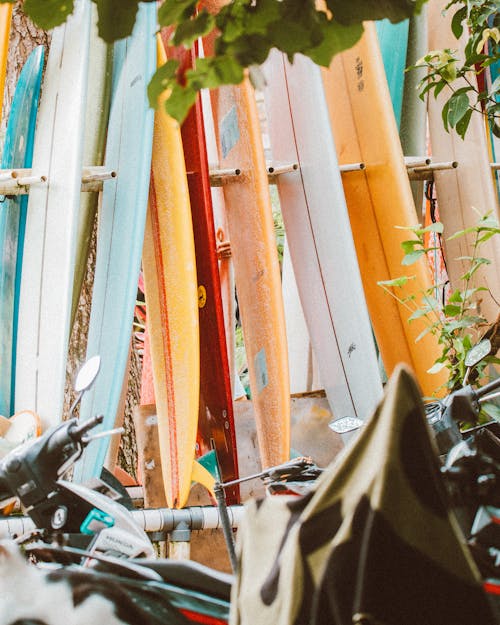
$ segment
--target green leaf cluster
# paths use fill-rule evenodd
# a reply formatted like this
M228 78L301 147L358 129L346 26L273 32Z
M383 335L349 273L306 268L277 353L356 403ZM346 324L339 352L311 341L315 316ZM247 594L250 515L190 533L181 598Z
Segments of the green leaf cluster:
M469 35L465 48L465 57L463 63L457 58L456 50L448 49L431 51L416 63L413 68L425 66L428 70L427 75L420 81L419 90L420 96L423 100L427 93L431 93L436 97L444 90L449 96L445 103L442 113L443 121L446 130L454 129L463 139L474 112L486 115L495 135L500 136L500 78L496 78L492 84L482 80L484 87L480 88L470 78L471 74L482 76L492 64L500 62L500 0L451 0L446 8L454 12L451 24L453 33L458 40L466 30Z
M460 259L466 263L467 268L460 280L460 288L455 290L446 299L443 292L444 285L436 285L422 292L419 299L415 295L405 296L400 294L407 284L414 276L404 275L389 281L382 281L378 283L383 289L397 299L408 311L408 323L418 319L424 321L425 327L416 340L420 340L426 334L431 333L438 337L438 341L442 347L441 355L429 368L429 373L437 373L444 368L448 368L448 379L446 386L450 391L462 387L466 373L465 357L487 324L487 320L478 313L478 301L480 292L489 292L485 286L471 286L473 276L479 268L490 261L479 254L483 243L500 233L498 222L489 213L480 217L476 225L452 234L449 239L461 237L467 234L474 234L471 255ZM439 248L439 245L429 247L426 241L426 234L432 232L439 236L444 232L443 224L437 222L425 228L419 225L407 229L413 234L412 238L402 242L403 256L402 265L411 266L423 256ZM500 360L494 354L490 354L476 365L469 377L469 382L480 383L486 377L486 368L488 364L500 364Z
M362 21L386 18L394 22L403 20L421 9L424 0L325 0L323 7L317 7L315 0L232 0L215 15L209 13L195 0L164 0L159 9L159 25L173 27L171 45L190 47L197 38L209 35L215 38L215 54L198 63L196 68L186 73L172 72L172 66L166 71L160 71L155 74L149 87L150 103L156 107L158 94L168 88L169 95L165 105L169 114L179 121L183 120L200 89L242 82L245 68L251 68L264 62L273 46L286 54L291 61L297 52L308 56L317 64L327 66L335 54L355 44L361 36L363 30ZM99 35L108 43L127 37L132 32L140 0L91 0L97 5ZM24 11L41 28L49 30L64 22L74 9L74 0L25 0ZM251 72L250 76L257 76L257 72ZM148 3L156 0L141 0Z

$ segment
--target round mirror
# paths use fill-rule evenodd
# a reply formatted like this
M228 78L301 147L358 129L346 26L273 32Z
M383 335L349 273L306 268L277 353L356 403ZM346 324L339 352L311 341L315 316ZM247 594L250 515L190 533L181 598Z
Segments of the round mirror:
M100 367L101 359L99 355L97 355L92 357L82 366L77 375L74 386L75 391L81 392L89 388L95 379L99 371Z
M471 367L477 364L491 352L491 343L489 339L484 339L476 345L470 349L465 358L464 362L467 367Z

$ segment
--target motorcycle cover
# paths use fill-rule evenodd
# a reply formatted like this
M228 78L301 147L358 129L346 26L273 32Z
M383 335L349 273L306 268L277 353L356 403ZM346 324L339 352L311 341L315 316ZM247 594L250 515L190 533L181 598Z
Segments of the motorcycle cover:
M456 520L447 505L446 494L440 478L436 451L428 431L418 386L407 369L400 366L389 381L384 398L355 441L321 476L313 492L302 498L274 497L249 503L243 524L239 531L239 571L233 591L231 625L467 625L473 624L492 625L496 622L491 613L474 563L465 547Z

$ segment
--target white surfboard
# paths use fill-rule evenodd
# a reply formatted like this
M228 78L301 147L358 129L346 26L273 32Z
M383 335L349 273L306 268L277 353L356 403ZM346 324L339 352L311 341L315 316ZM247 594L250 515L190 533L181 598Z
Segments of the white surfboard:
M264 66L267 84L265 93L273 158L275 163L297 163L300 169L278 176L278 187L285 228L302 305L323 384L335 417L352 416L368 418L381 397L382 388L373 337L365 300L333 141L319 67L298 54L292 67L281 54L274 52Z
M90 0L78 0L75 4L75 11L65 24L54 30L43 86L35 140L32 175L47 176L47 182L31 186L28 208L21 283L17 353L15 410L34 410L40 417L44 429L59 422L62 418L74 269L75 244L80 198L90 25Z
M285 314L290 381L290 391L291 395L322 389L317 362L313 352L308 330L301 303L292 263L288 242L285 236L282 269L282 289Z
M490 167L484 122L481 114L473 113L464 140L451 128L449 134L444 128L441 114L445 102L452 93L446 87L436 99L432 94L427 100L431 146L433 161L458 161L458 167L453 170L435 171L434 176L441 220L445 226L444 247L448 274L453 289L464 289L464 282L459 279L469 267L468 262L460 259L471 254L473 234L448 241L447 237L460 230L477 225L479 216L475 209L482 214L492 210L494 216L499 217L496 193ZM482 265L473 277L473 286L487 286L495 299L484 292L478 293L478 299L482 299L480 311L491 323L496 320L499 310L496 302L500 301L500 244L496 236L481 246L480 255L492 261L490 265ZM447 3L445 0L432 0L428 3L429 49L433 50L446 48L457 49L463 59L464 38L457 42L449 25L454 12L453 6L443 17L442 11ZM477 77L470 74L469 79L473 84ZM462 85L456 84L455 89Z

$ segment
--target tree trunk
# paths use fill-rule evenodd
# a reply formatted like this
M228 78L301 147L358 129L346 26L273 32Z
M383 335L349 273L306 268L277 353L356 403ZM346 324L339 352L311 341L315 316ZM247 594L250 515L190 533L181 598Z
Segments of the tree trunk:
M26 17L22 10L23 0L18 0L13 8L12 24L9 41L9 46L7 68L7 73L3 103L3 112L0 130L2 138L2 146L5 134L6 126L12 100L17 81L22 68L31 51L38 45L44 45L47 53L50 43L50 34L37 28L30 19Z

